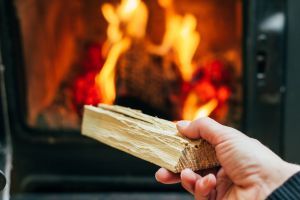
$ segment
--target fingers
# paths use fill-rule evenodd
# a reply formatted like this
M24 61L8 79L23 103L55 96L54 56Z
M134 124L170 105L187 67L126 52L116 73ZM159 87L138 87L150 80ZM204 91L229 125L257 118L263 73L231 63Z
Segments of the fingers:
M173 184L178 183L182 180L180 180L180 176L179 174L175 174L163 168L161 168L156 172L155 177L157 181L165 184Z
M201 178L201 176L197 174L190 169L184 169L181 173L180 175L181 181L182 186L188 191L192 194L194 194L195 185L197 180Z
M196 120L191 122L187 121L179 121L177 124L177 128L181 134L182 134L192 139L197 139L202 138L206 140L213 145L216 145L222 142L224 138L224 136L229 134L232 133L232 130L228 131L229 128L218 123L212 119L207 117L203 117L205 118L200 118Z
M216 185L216 178L213 174L209 174L203 177L202 177L198 174L197 174L190 169L186 169L181 172L181 183L182 185L186 190L192 194L194 194L195 198L198 199L202 200L203 199L207 199L211 194L214 189L215 189Z
M216 186L216 178L213 174L209 174L203 177L189 169L185 169L181 172L180 176L179 174L175 174L163 168L161 168L156 172L155 176L157 181L158 181L165 184L170 184L177 183L181 181L182 186L189 192L194 195L196 200L201 200L208 199L209 196L212 195Z
M212 174L208 174L208 175L202 178L197 180L195 186L195 191L194 195L196 200L204 200L208 199L214 190L214 189L216 186L217 180L216 182L216 177Z

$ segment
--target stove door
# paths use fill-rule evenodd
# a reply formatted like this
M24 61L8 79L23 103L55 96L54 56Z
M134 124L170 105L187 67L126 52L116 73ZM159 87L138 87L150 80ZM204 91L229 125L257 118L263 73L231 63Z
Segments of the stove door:
M244 61L245 65L244 89L245 93L245 132L251 136L256 138L269 147L278 154L282 155L282 130L284 121L283 114L283 108L285 89L284 77L285 75L285 60L286 38L285 34L287 26L286 21L287 16L286 9L286 1L279 0L275 0L271 3L268 1L245 1L245 11L246 15L245 22L248 25L245 28L245 47L244 51L245 59Z

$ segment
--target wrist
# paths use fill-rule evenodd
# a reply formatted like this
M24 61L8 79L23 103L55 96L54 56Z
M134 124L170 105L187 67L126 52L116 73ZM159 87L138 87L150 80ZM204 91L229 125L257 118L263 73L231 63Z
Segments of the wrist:
M272 192L278 188L291 177L295 174L300 171L300 166L283 161L271 170L269 172L262 180L261 189L261 196L260 194L261 199L264 199L268 197Z

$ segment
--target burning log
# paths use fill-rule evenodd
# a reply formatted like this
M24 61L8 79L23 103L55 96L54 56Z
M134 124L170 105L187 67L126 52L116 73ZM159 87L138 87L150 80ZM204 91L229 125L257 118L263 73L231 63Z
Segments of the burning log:
M180 99L182 80L180 72L174 61L172 63L171 54L162 56L153 54L148 51L145 44L141 42L135 42L129 50L122 54L117 65L116 77L116 89L117 97L134 97L140 100L144 103L154 108L163 113L168 113L170 118L175 119L180 118Z
M82 128L82 134L97 140L118 149L167 169L175 173L179 172L185 168L190 168L193 170L205 169L217 166L218 164L214 148L204 140L191 140L179 134L176 128L175 123L147 115L144 114L139 111L119 106L110 106L102 104L98 107L89 106L85 106Z

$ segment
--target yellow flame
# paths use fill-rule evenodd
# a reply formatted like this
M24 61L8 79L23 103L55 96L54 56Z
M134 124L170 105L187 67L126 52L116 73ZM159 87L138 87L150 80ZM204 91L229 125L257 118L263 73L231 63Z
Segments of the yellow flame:
M131 41L128 39L124 39L119 42L113 45L110 51L101 71L97 74L96 78L96 82L100 89L102 95L103 101L102 99L103 103L112 104L116 96L115 85L114 80L115 82L115 67L118 59L121 54L129 48Z
M145 34L148 17L148 12L147 8L144 3L140 0L122 0L120 4L115 7L111 4L105 3L101 8L104 18L108 21L107 36L108 39L104 46L108 51L106 59L102 69L97 75L95 79L97 84L100 89L103 103L112 104L114 100L116 95L115 82L115 68L118 60L121 54L130 48L132 38L142 38Z
M199 99L196 93L192 92L191 92L186 99L184 103L183 110L183 119L189 120L193 120L197 118L209 116L213 111L217 107L218 103L217 99L214 98L209 101L206 103L200 106L199 105Z
M177 14L173 6L173 0L158 0L159 4L165 9L166 13L166 32L163 39L162 45L157 49L161 55L165 55L168 51L173 50L175 53L178 65L182 76L185 81L190 81L194 72L195 68L193 64L193 58L199 45L200 41L200 34L196 31L197 25L197 21L195 15L189 14L181 15ZM183 110L183 119L193 120L199 116L208 116L216 107L218 103L217 100L213 99L206 104L199 107L199 98L194 92L190 92L184 103Z
M140 3L140 0L122 0L120 6L118 8L118 12L121 19L125 21L129 20L137 9Z
M203 105L195 112L194 119L198 118L205 117L209 116L217 106L218 104L218 103L217 99L211 99L210 101Z
M134 39L141 39L145 37L148 15L148 10L144 2L140 0L121 0L120 4L116 6L107 3L102 6L101 10L108 23L106 48L108 49L106 60L102 69L96 77L96 82L100 88L103 100L103 103L112 104L116 96L115 81L115 68L120 55L129 49L131 44ZM192 60L200 42L200 35L196 30L197 22L196 18L192 14L180 15L176 13L173 7L173 0L159 0L160 5L166 10L166 31L161 45L155 49L156 53L163 55L165 55L173 51L175 53L178 65L183 78L186 81L190 81L193 73L195 71ZM197 95L193 92L191 92L184 103L183 112L183 118L192 120L198 117L207 116L217 107L218 103L216 99L211 100L205 104L199 107L199 100Z
M197 110L198 101L198 97L196 93L192 92L190 92L186 99L184 103L183 110L183 114L182 114L183 119L189 120L193 120L194 118L195 111Z
M114 7L112 4L106 3L101 7L102 14L108 23L107 34L109 42L113 43L117 42L126 36L137 38L142 38L145 34L148 17L148 10L145 4L140 0L122 0L118 6Z
M138 4L133 13L127 22L126 31L128 35L134 38L138 38L139 39L144 38L146 32L146 28L148 19L148 10L146 6L142 1L138 1Z
M101 7L101 10L105 19L106 19L109 24L107 29L107 33L108 41L111 41L109 42L114 43L120 41L123 35L119 27L120 25L120 21L119 17L116 12L114 7L110 4L106 3Z
M170 9L173 5L173 0L158 0L159 5L163 7L164 8L166 8Z
M178 56L178 57L180 64L180 69L184 80L191 80L194 69L194 67L192 64L192 60L200 41L200 37L199 33L195 30L196 28L197 23L196 19L193 15L187 14L189 15L185 15L182 19L181 25L181 29L179 29L177 37L174 43L174 48Z
M158 49L159 53L163 55L167 53L172 48L175 52L177 57L180 70L184 80L188 81L191 79L194 69L192 62L193 57L195 53L200 42L200 34L196 31L197 21L195 16L191 14L187 14L183 16L176 13L173 7L172 0L159 0L159 4L166 9L166 31L164 36L162 45Z

